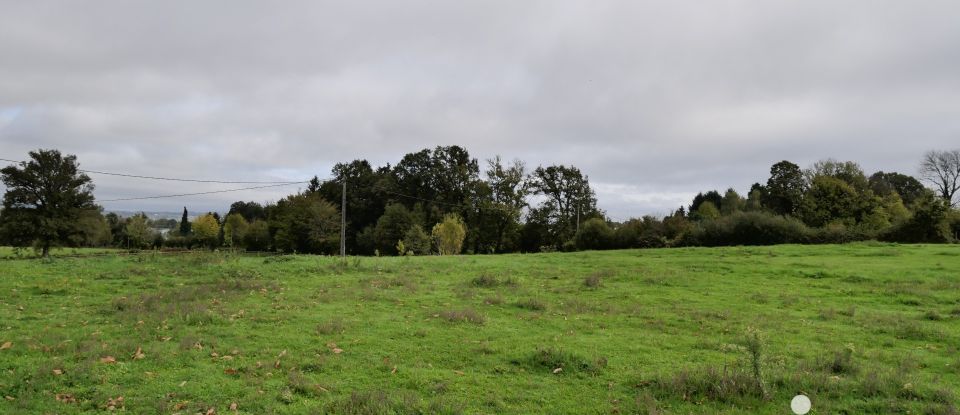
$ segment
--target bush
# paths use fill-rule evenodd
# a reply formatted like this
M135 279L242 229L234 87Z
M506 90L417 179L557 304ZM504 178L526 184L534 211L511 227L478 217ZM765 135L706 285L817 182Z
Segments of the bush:
M949 208L945 202L931 192L927 192L917 200L913 206L913 216L904 222L889 229L880 236L881 240L892 242L917 243L927 242L932 243L952 242L953 238L948 220Z
M613 247L614 237L614 232L602 218L592 218L583 223L580 230L576 233L575 240L576 248L580 250L595 250L608 249Z
M721 217L715 220L704 222L692 232L685 236L681 244L691 246L699 245L706 246L765 245L808 242L811 238L812 234L811 230L795 217L777 216L762 212L738 212L728 216Z

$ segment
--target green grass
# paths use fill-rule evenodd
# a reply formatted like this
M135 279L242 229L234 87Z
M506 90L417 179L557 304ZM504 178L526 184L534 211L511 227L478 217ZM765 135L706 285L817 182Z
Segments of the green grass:
M956 413L960 375L960 246L869 244L844 245L669 249L494 256L351 258L343 267L337 258L308 256L256 257L210 253L0 261L0 345L11 343L0 351L0 413L73 413L124 409L128 413L229 413L234 402L239 413L500 413L785 414L795 393L811 396L815 414Z
M89 255L96 255L109 253L118 251L117 249L97 248L52 248L50 252L50 256L66 256ZM7 259L12 259L35 258L39 257L39 252L29 248L16 248L0 246L0 260Z

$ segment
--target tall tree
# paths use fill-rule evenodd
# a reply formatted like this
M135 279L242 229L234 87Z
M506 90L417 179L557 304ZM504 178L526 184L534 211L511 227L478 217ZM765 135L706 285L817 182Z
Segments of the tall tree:
M955 206L958 202L955 198L960 187L960 150L952 150L950 151L930 151L925 154L921 162L920 169L921 176L924 180L933 185L938 194L951 206Z
M538 221L546 225L549 231L550 242L555 247L560 248L564 243L571 242L575 234L578 221L582 221L594 217L602 218L603 214L597 208L595 195L586 176L582 175L579 169L573 166L554 165L535 169L528 179L529 187L533 193L545 197L544 201L530 212L533 221Z
M83 212L96 209L92 192L94 187L89 177L81 172L74 155L63 156L58 150L37 150L29 153L31 160L0 169L0 178L7 188L3 198L3 212L0 230L8 242L18 246L36 245L44 257L48 256L51 247L58 244L77 245L82 237L82 230L78 224Z
M808 187L812 185L814 178L823 176L832 177L840 180L850 185L857 191L862 192L866 190L868 186L868 181L861 167L856 162L850 161L840 161L830 158L815 162L811 167L804 171L804 177Z
M127 219L125 227L124 227L129 247L136 249L140 249L148 247L154 238L154 231L149 226L147 216L142 212Z
M355 160L348 163L337 163L332 170L332 179L321 184L320 193L323 197L341 209L343 184L347 186L346 199L347 225L346 240L347 251L353 253L360 251L357 237L364 228L375 225L379 217L383 214L386 202L391 196L386 192L392 190L392 180L387 170L374 170L367 160Z
M191 226L192 232L198 242L212 249L216 248L219 242L220 226L218 219L211 213L207 213L194 220Z
M514 249L520 228L520 221L523 210L527 205L527 196L529 192L525 179L525 164L519 160L515 160L509 165L504 165L499 155L494 158L487 160L486 184L490 191L488 198L483 199L486 203L484 210L487 214L488 221L480 226L489 223L492 231L493 251L498 253L507 250Z
M322 198L319 193L303 193L290 196L278 202L271 215L270 224L274 231L274 246L278 249L290 252L333 254L338 251L340 238L341 220L339 212L336 206Z
M911 176L895 172L884 173L882 170L872 174L868 180L870 188L876 195L883 197L889 196L890 194L895 193L902 199L903 203L909 206L922 196L926 189L918 180Z
M805 183L803 174L799 166L788 161L784 160L773 165L770 171L770 177L767 182L765 197L763 204L768 208L778 214L785 215L791 215L796 213L799 208L805 188Z
M710 202L715 209L720 207L722 205L723 197L716 190L712 190L705 193L698 193L694 198L689 208L692 217L696 219L701 219L696 214L703 203Z
M179 232L181 236L186 236L190 234L192 230L192 225L189 219L188 211L184 206L181 220L179 226Z

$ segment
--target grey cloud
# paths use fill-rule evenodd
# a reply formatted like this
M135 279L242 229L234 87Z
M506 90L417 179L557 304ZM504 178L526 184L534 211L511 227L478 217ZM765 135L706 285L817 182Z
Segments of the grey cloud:
M3 2L0 23L0 158L22 158L29 149L54 147L78 155L85 168L142 174L244 180L287 180L327 174L334 163L362 157L381 165L424 147L459 143L481 160L498 154L536 164L563 163L579 166L597 187L600 205L616 218L666 212L686 202L698 191L735 187L743 193L753 181L764 181L770 164L786 158L804 166L824 157L858 160L868 172L880 169L914 173L919 156L928 149L956 147L960 127L960 26L954 21L960 6L951 1L721 1L709 2L579 1L481 2L403 1L325 2L181 1ZM107 203L108 208L166 210L186 204L197 210L224 209L232 200L274 200L288 192L283 189L168 200ZM194 192L228 187L140 182L96 176L98 198Z

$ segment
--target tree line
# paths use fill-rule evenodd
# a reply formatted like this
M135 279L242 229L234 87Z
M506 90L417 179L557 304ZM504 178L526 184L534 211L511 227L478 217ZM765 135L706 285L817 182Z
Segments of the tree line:
M688 204L663 217L645 216L620 222L612 221L600 210L587 176L574 166L562 165L539 166L529 171L521 160L505 161L498 156L481 163L460 146L441 146L404 155L395 165L374 166L362 159L334 165L329 181L314 177L305 188L274 203L236 201L223 217L214 211L191 218L186 207L180 220L150 220L143 214L123 219L95 204L92 180L78 168L76 157L48 149L31 152L29 161L1 169L0 176L7 188L0 217L0 244L35 247L45 255L53 245L82 246L221 248L326 254L339 253L342 200L346 199L346 252L355 255L407 255L565 251L591 249L844 242L873 239L907 242L954 242L960 233L960 214L955 208L960 179L960 151L930 151L919 165L920 179L897 172L877 172L867 176L856 162L825 159L805 169L789 161L774 163L765 182L757 182L743 195L733 189L702 191Z

